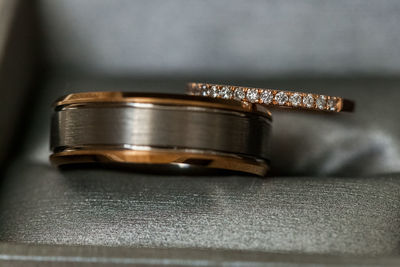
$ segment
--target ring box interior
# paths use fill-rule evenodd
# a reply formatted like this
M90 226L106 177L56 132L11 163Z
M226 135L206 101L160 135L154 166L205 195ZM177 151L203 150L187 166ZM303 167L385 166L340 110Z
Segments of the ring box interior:
M0 135L1 190L0 195L0 245L4 261L42 262L46 264L61 264L78 256L81 263L89 259L96 263L177 264L197 265L200 261L210 263L298 263L311 264L344 263L365 264L400 263L400 210L400 133L399 129L400 65L390 53L398 53L398 41L386 37L398 32L399 17L394 13L400 4L390 1L378 6L364 5L359 12L354 3L345 11L337 1L310 6L304 1L277 4L272 9L265 3L244 4L237 0L230 9L227 0L206 4L176 0L163 3L156 1L28 1L7 0L0 2L0 71L1 96L0 117L2 124ZM77 168L59 170L48 163L51 105L58 97L70 93L86 91L114 91L184 93L185 82L202 81L305 91L345 97L357 101L354 114L331 114L273 109L272 169L267 178L235 175L197 176L145 173L103 168ZM253 15L237 21L236 13ZM326 15L336 22L334 28L325 19ZM392 16L394 23L386 23L386 16ZM290 16L292 21L283 20L278 16ZM363 21L366 12L370 20Z

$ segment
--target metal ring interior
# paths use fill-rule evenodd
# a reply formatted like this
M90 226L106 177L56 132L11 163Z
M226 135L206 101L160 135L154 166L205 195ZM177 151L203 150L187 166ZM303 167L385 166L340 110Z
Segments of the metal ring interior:
M133 164L165 164L189 167L196 167L244 172L264 176L268 170L269 154L269 143L271 127L271 117L268 111L255 104L243 106L236 101L217 100L210 101L200 97L158 94L141 94L112 92L86 93L67 95L56 102L52 118L51 137L51 149L53 153L50 158L53 164L60 165L91 162Z

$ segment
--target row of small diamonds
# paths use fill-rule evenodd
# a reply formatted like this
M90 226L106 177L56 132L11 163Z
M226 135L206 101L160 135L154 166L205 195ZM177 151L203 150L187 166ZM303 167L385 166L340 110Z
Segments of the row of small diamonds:
M224 86L201 84L194 84L191 89L191 94L215 98L232 99L255 103L261 103L269 105L273 105L294 107L323 110L332 111L338 111L339 98L322 95L309 94L265 89L250 88L230 86Z

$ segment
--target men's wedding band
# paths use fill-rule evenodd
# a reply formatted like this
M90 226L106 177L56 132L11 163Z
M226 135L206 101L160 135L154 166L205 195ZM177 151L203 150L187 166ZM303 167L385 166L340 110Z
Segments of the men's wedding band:
M216 169L243 172L262 176L267 173L269 162L269 144L271 125L271 115L263 105L243 103L234 100L214 99L210 100L203 97L183 95L116 92L90 92L67 95L56 101L52 118L51 139L51 149L53 153L50 158L55 165L65 165L87 163L134 165L148 166L152 170L154 166L165 165L178 167L178 169L199 168L212 170Z

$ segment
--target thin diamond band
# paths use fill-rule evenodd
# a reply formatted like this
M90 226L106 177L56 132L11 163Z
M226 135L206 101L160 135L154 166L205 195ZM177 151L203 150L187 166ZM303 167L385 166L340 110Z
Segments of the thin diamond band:
M340 97L306 93L268 89L255 88L238 86L222 85L203 83L191 83L187 84L187 94L213 98L232 99L245 102L265 104L265 105L292 108L331 112L341 112L345 111L350 112L354 111L354 102Z

